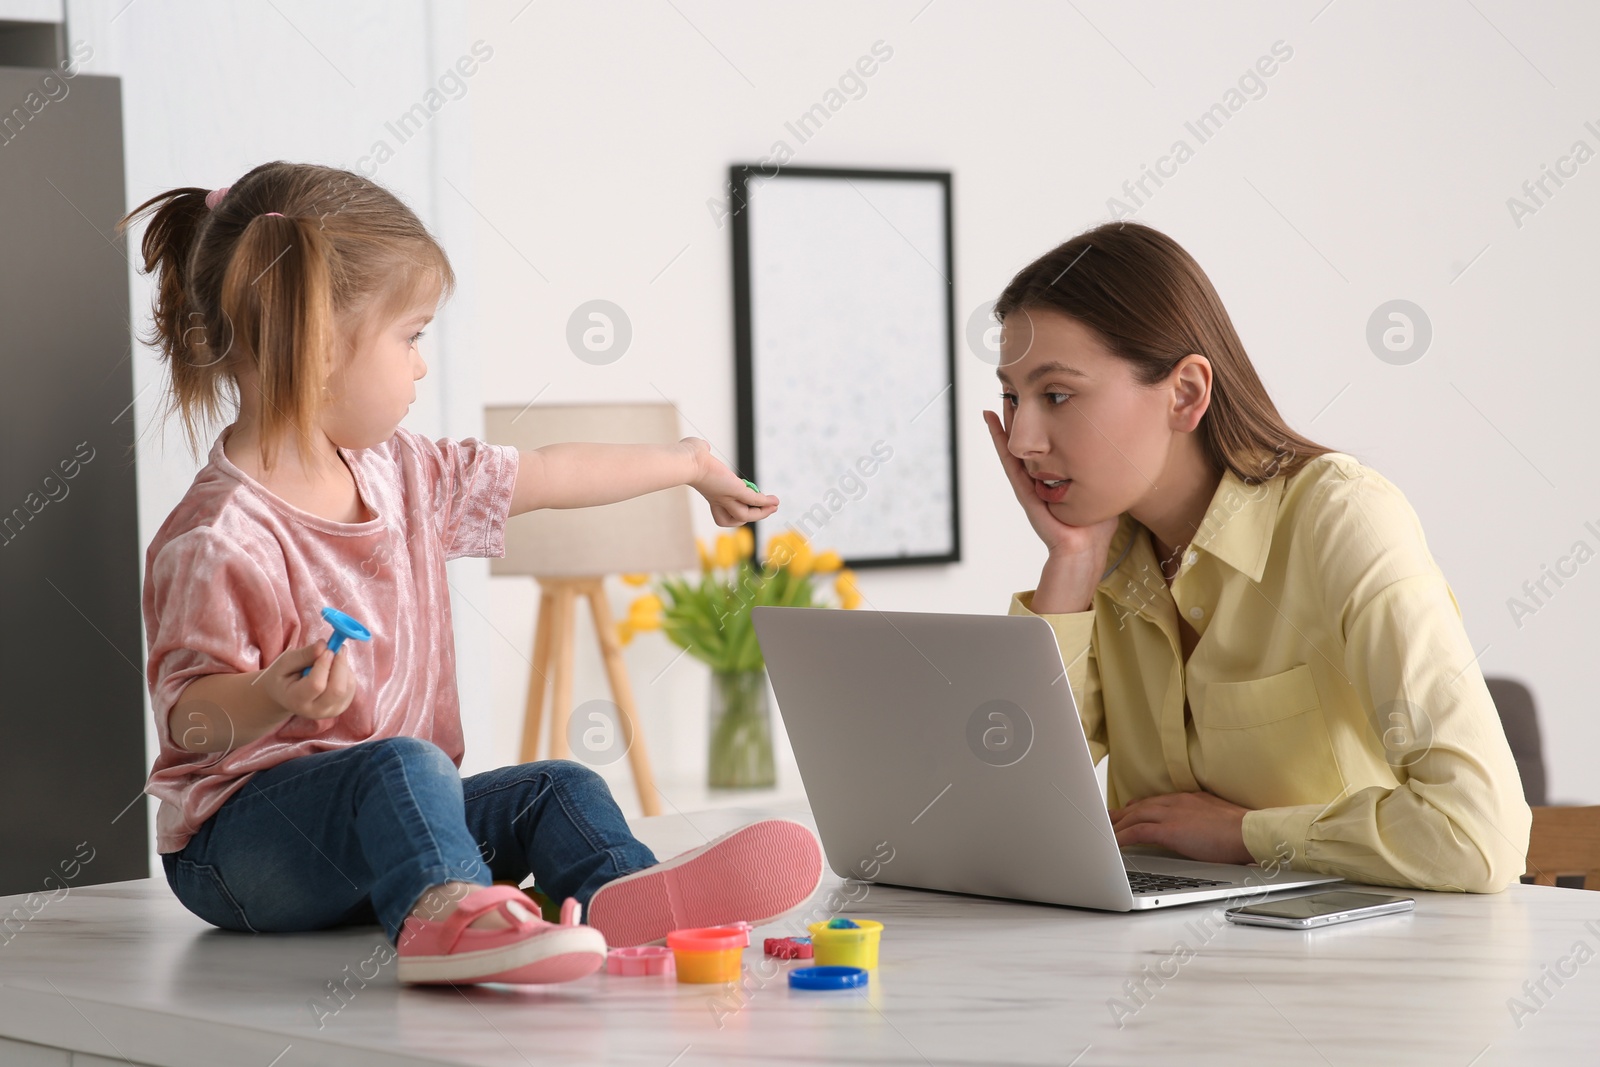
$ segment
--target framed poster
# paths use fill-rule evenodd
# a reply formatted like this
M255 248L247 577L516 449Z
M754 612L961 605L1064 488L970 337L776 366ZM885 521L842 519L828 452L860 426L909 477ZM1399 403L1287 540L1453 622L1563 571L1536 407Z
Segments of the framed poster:
M955 414L950 172L785 167L771 175L750 164L730 167L739 449L741 473L783 500L778 514L759 525L758 539L787 528L800 531L819 549L833 548L853 567L942 563L960 560Z

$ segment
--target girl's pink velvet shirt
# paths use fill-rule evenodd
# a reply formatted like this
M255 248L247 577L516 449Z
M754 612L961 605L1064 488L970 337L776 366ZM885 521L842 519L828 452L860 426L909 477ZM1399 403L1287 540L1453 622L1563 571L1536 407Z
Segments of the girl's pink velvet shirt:
M303 755L346 747L368 740L403 735L433 741L459 765L463 754L446 561L461 556L500 557L520 457L517 449L472 439L435 441L402 428L386 444L362 450L341 450L372 520L353 524L334 522L301 510L277 497L226 458L224 429L184 498L158 531L147 551L143 611L150 652L146 670L160 748L145 790L162 801L157 816L157 852L180 851L192 835L253 773ZM324 606L339 608L369 626L371 642L348 641L342 649L356 678L355 698L342 716L321 722L295 717L261 739L218 753L191 753L173 742L186 725L167 716L190 680L205 674L254 672L270 665L282 652L329 636L331 629L319 614Z

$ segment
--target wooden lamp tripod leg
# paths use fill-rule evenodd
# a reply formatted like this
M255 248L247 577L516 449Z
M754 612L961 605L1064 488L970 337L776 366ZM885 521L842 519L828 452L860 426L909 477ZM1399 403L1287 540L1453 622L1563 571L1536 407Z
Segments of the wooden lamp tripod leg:
M576 590L572 581L564 580L554 584L554 627L552 655L554 659L552 685L552 709L550 733L550 751L552 759L569 759L568 721L572 710L572 687L574 678L575 616Z
M623 726L630 740L628 755L642 810L645 816L659 815L660 807L645 738L639 719L632 689L602 582L596 579L585 591L590 603L591 612L614 700L624 720Z
M554 597L542 584L533 648L533 659L529 678L519 762L525 763L537 760L540 745L545 692L549 682L550 657L552 642Z

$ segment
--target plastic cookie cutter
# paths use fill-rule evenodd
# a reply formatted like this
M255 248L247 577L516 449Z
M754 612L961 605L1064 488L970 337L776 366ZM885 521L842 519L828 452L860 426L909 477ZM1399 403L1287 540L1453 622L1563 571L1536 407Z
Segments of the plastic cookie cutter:
M675 974L674 954L672 949L663 945L645 945L641 946L613 948L608 951L606 965L606 974L634 977L663 975L670 976Z
M806 990L843 990L856 988L868 984L869 976L867 970L858 967L844 966L816 966L796 969L789 972L788 980L791 988Z
M806 936L786 937L765 938L764 943L764 952L766 956L784 959L810 959L814 956L811 938Z
M334 632L327 641L327 649L335 654L347 638L363 641L371 640L372 633L361 623L348 615L331 607L324 607L321 612L321 617L332 626ZM309 665L301 672L301 677L308 675L312 669Z

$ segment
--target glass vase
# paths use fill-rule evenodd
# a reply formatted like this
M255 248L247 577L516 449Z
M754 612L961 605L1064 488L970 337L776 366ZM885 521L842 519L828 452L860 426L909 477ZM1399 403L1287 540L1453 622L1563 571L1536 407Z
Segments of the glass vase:
M751 671L713 672L710 693L708 787L734 789L771 787L775 785L775 769L766 671L762 669Z

